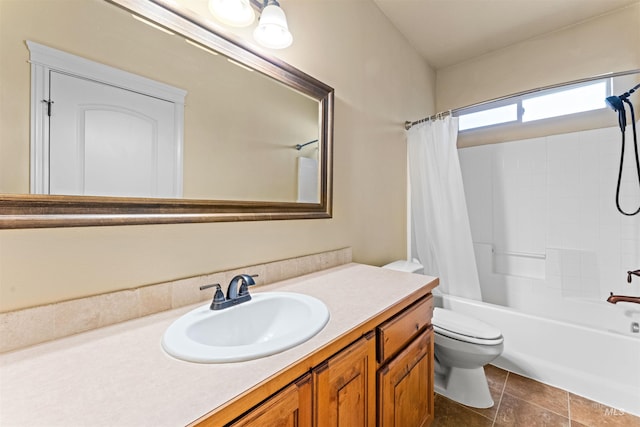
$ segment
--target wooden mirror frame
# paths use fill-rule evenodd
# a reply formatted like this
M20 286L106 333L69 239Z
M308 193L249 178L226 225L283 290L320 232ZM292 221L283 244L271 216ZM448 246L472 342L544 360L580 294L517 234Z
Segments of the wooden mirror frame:
M228 57L318 101L320 106L319 125L320 203L170 199L7 194L0 194L0 229L62 227L210 222L330 218L332 214L332 147L334 90L325 84L281 61L256 52L241 42L218 33L195 15L175 9L165 0L105 0L213 49Z

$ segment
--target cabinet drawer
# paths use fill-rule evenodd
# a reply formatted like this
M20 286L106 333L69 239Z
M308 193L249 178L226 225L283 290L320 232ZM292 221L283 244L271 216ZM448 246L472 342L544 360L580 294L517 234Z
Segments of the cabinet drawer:
M404 311L396 316L377 327L377 359L379 363L382 363L399 351L422 330L426 327L430 325L433 312L433 297L430 295L415 303Z

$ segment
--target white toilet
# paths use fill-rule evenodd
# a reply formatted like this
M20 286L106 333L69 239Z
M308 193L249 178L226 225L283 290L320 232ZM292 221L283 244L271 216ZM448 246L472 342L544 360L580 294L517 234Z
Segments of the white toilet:
M432 321L435 334L435 391L440 394L464 405L480 408L487 408L492 407L494 403L491 397L483 367L501 354L503 350L503 338L500 330L488 324L471 317L435 306ZM424 269L419 263L408 261L396 261L383 267L389 269L422 274Z

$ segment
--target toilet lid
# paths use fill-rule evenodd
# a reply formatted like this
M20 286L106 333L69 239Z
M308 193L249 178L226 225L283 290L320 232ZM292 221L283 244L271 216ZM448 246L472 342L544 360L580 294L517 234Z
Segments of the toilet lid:
M498 344L503 341L501 331L497 328L471 317L445 309L435 307L434 310L432 322L435 332L456 339L487 345Z

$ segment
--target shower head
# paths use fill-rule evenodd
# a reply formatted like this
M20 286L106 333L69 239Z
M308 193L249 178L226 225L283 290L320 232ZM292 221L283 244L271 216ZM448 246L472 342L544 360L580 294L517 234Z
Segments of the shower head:
M605 103L608 104L606 105L616 112L624 111L624 105L622 100L621 97L617 96L610 96L605 99Z
M640 83L627 92L625 92L619 96L610 96L605 99L606 105L616 112L621 112L625 113L624 102L630 104L627 98L637 90L640 89Z

